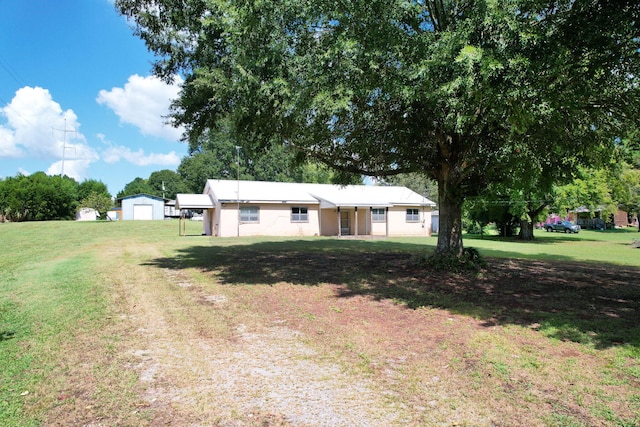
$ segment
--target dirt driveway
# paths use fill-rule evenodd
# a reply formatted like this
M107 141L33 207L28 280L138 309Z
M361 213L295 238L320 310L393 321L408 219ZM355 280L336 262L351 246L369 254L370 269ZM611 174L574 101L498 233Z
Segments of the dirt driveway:
M112 411L94 409L100 378L77 395L73 412L65 404L49 414L49 425L74 425L285 426L498 426L575 425L617 425L619 421L640 417L639 407L629 404L639 398L638 360L617 350L638 342L638 269L624 268L613 269L590 265L491 260L491 267L480 275L465 276L426 272L413 265L406 253L332 254L238 248L192 247L167 257L150 244L122 248L117 257L106 254L104 269L115 306L110 333L119 336L113 367L133 374L132 396L111 405Z

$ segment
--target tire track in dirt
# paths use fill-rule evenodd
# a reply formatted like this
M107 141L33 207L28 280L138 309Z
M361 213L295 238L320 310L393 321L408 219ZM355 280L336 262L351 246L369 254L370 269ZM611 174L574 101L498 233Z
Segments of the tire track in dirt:
M303 333L278 324L245 325L241 319L233 318L235 311L226 309L235 302L227 295L206 295L179 270L161 270L142 265L145 259L160 256L151 245L126 249L125 262L116 262L122 277L127 279L118 284L118 298L123 320L131 323L135 333L127 338L129 367L139 373L139 386L142 399L146 402L150 425L213 425L236 426L252 425L315 426L371 426L403 424L401 417L402 410L376 392L374 385L337 365L323 362L313 349L305 345Z

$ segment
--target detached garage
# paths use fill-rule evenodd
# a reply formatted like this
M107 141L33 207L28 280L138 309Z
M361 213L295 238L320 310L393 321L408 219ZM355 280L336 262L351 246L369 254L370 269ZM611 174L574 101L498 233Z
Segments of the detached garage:
M163 220L164 218L165 200L162 198L145 194L139 194L121 198L122 214L122 220Z

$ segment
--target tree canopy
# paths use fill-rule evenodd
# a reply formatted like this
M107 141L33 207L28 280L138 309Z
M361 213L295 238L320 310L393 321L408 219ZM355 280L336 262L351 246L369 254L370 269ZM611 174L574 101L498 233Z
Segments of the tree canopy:
M206 0L115 0L120 12L136 21L135 31L157 56L154 73L170 81L178 72L186 78L181 93L173 107L173 121L186 127L185 139L193 141L206 132L228 126L244 147L264 147L273 143L286 143L307 156L347 172L381 177L416 172L437 181L440 222L437 251L441 254L462 255L462 205L466 197L477 195L490 183L513 177L528 159L544 157L531 173L558 171L569 174L579 166L597 164L609 156L614 144L623 136L628 125L640 119L640 3L635 0L613 2L560 0L379 0L337 2L333 0L214 1Z
M37 172L28 176L19 174L15 177L10 177L4 180L0 180L0 219L14 221L34 221L75 219L75 215L78 204L78 183L73 179L66 176L49 176L42 172Z
M107 187L103 182L91 179L82 181L78 186L78 201L79 199L78 209L85 208L91 208L95 210L99 213L100 217L104 219L108 210L114 205L113 200L111 195L108 191Z
M175 199L177 194L182 193L189 193L190 191L187 182L175 171L165 169L163 170L152 172L147 181L148 185L155 190L150 194L169 199Z
M149 185L148 180L137 176L134 180L126 184L122 190L116 194L118 199L128 196L139 194L144 194L155 195L161 198L161 195L157 195L155 189Z
M78 185L78 199L81 200L90 196L94 194L105 196L111 199L111 195L108 190L107 186L103 182L93 179L86 179Z
M201 192L207 179L238 179L264 181L287 182L330 183L337 181L337 176L329 167L321 163L302 159L298 159L294 150L282 144L273 144L258 150L241 148L236 142L232 140L228 132L206 132L195 140L189 142L190 146L189 155L183 158L178 168L178 173L185 181L192 192ZM347 178L349 183L358 183L362 181L359 175L353 174Z

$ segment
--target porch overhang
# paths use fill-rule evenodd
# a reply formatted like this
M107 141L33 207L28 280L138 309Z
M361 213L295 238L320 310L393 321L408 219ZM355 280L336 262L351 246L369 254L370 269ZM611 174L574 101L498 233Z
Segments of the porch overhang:
M176 197L175 207L177 210L188 209L213 209L215 205L210 195L206 194L177 194Z
M359 208L383 208L392 207L392 204L382 203L361 203L339 202L333 202L324 200L320 200L320 209L331 209L344 208L348 209Z

